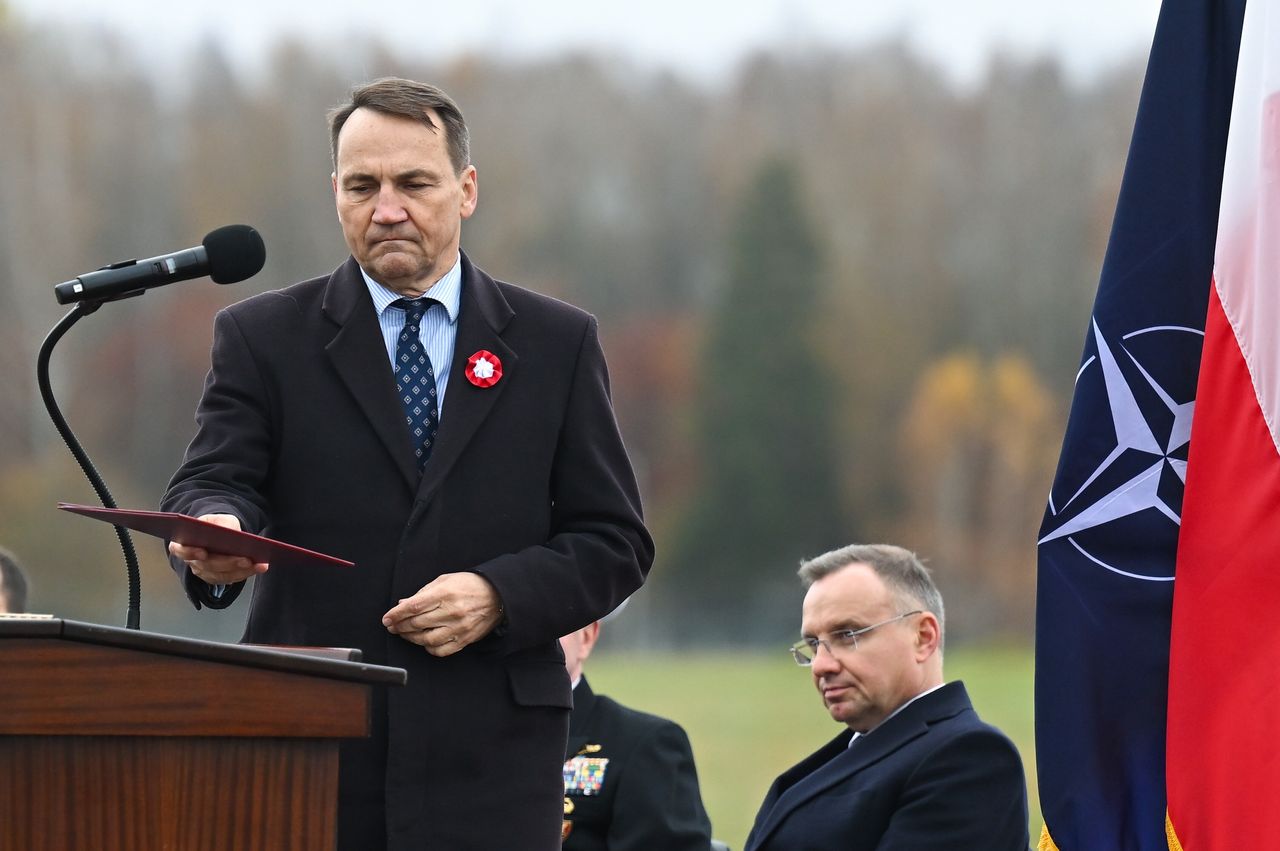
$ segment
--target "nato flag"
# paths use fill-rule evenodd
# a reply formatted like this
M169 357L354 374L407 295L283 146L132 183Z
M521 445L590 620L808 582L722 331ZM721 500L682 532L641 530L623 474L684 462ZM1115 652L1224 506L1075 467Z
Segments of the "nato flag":
M1212 270L1220 191L1244 0L1164 0L1154 39L1124 177L1076 384L1061 457L1040 534L1036 642L1036 727L1039 791L1046 832L1040 847L1072 851L1165 851L1165 729L1172 592L1186 458Z

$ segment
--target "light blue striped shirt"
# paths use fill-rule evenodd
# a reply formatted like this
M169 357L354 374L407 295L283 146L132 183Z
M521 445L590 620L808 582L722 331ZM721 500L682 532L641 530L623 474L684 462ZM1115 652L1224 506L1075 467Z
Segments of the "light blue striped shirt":
M434 371L437 391L437 408L442 420L444 401L456 343L461 287L460 255L452 268L426 292L425 296L435 299L439 304L430 305L419 326L419 338L427 353ZM388 309L391 303L403 296L374 280L360 269L374 303L388 356L388 361L393 367L397 342L405 323L405 312L401 309Z

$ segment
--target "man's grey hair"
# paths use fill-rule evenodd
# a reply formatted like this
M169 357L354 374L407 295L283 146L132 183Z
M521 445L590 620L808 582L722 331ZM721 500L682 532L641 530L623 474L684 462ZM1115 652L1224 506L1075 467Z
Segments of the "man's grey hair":
M884 583L904 612L919 609L933 613L938 620L940 643L944 630L944 607L942 597L929 572L915 553L898 546L883 544L853 544L826 553L801 563L798 574L806 589L819 580L853 564L866 564Z
M338 141L342 127L357 109L365 108L382 114L408 119L424 125L436 132L443 130L451 162L456 174L461 174L470 163L470 144L469 131L460 109L451 97L441 89L433 85L395 77L384 77L354 88L349 100L328 113L333 163L335 171L337 167ZM432 111L444 128L438 127L431 117Z

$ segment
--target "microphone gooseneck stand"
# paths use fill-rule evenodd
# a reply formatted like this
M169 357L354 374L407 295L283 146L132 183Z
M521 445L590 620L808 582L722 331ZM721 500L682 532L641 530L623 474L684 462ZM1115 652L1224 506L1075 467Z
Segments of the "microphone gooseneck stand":
M54 397L49 378L49 363L53 348L62 337L79 319L96 311L104 300L87 300L79 302L57 323L44 340L38 355L37 374L40 392L49 416L94 489L104 507L114 509L118 507L99 473L67 423ZM136 630L140 629L140 573L136 551L128 529L115 524L115 530L125 557L128 579L128 607L125 628ZM113 300L142 294L138 291L117 297Z

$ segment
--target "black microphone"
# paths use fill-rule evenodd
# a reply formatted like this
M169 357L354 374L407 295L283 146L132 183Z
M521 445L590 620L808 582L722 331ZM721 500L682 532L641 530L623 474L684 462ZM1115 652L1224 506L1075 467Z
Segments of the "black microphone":
M201 245L173 253L147 259L122 261L56 285L54 291L59 304L108 300L137 294L146 289L208 275L217 284L236 283L252 276L262 269L265 261L265 248L262 238L255 229L247 225L229 225L217 229L206 235Z

